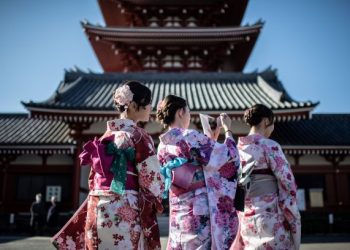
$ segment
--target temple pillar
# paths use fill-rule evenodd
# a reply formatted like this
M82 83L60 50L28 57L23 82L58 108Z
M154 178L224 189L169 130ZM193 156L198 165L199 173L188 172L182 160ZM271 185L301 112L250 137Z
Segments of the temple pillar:
M333 170L333 174L326 174L326 190L328 198L331 204L329 205L334 205L341 209L345 205L349 205L349 190L345 187L348 187L348 182L347 175L343 173L339 165L345 158L345 155L328 155L324 156L326 160L332 164Z
M74 165L72 181L72 205L73 209L77 209L79 206L80 180L80 170L81 172L80 165L79 154L81 153L83 146L82 132L90 127L91 123L73 123L69 124L70 130L71 128L70 134L74 139L76 142L76 149L74 155Z
M16 156L10 155L4 155L0 157L1 175L1 186L2 190L1 192L0 207L0 211L4 213L7 196L8 193L13 193L8 191L7 188L8 170L8 169L10 165L10 162L15 160L16 158Z

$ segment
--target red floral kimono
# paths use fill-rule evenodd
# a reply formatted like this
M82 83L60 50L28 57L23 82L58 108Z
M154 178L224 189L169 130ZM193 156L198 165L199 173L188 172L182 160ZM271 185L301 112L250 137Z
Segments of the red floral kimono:
M87 199L60 232L53 237L53 244L59 249L153 249L160 249L160 236L155 212L162 212L161 196L164 189L163 178L160 173L160 166L151 137L142 129L138 127L131 120L119 119L107 122L107 136L100 140L90 141L84 145L84 149L80 156L82 166L87 165L91 166L89 181L90 192Z

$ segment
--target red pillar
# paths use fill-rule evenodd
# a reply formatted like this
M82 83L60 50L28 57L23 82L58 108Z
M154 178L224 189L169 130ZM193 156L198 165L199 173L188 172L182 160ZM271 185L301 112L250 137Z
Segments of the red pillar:
M0 159L1 163L1 176L2 174L1 183L1 187L2 189L1 194L0 207L0 211L3 212L6 210L5 206L8 192L9 193L13 193L7 189L8 169L11 161L14 161L16 158L16 156L12 155L8 155L10 156L5 156Z
M7 188L6 190L7 184L7 172L8 166L6 162L4 162L2 166L1 172L2 176L2 180L1 178L2 184L1 186L2 190L1 195L1 199L0 203L1 211L3 212L5 208L6 194Z
M73 209L77 209L79 207L80 185L81 170L79 156L82 150L83 144L82 132L90 127L91 123L73 123L69 124L71 130L70 135L73 137L76 142L76 150L74 156L74 166L72 180L72 205Z
M73 202L72 200L73 209L77 209L79 206L79 197L80 179L80 164L79 157L78 157L82 149L81 141L78 141L77 143L77 147L74 156L74 165L72 183L72 196Z

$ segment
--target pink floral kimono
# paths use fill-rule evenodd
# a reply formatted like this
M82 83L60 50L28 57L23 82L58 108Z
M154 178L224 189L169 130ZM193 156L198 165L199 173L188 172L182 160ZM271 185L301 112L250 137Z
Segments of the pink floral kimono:
M164 189L163 178L160 173L160 166L151 137L142 129L136 126L132 120L120 119L107 122L107 132L103 139L90 141L84 145L84 149L80 156L82 166L87 165L91 166L89 181L90 192L87 199L72 218L53 239L54 245L60 249L153 249L160 249L160 236L155 212L162 212L161 197Z
M297 205L296 196L297 188L293 174L279 144L258 134L254 134L248 136L239 138L238 148L243 169L253 165L253 170L250 176L251 179L250 186L246 193L245 205L244 212L239 212L240 228L239 233L231 249L289 249L299 249L300 245L301 230L300 215Z
M169 193L170 215L170 219L169 226L170 230L167 249L216 249L221 250L228 249L235 238L238 226L238 220L234 206L234 200L237 183L237 172L239 165L239 159L234 140L229 138L222 144L217 143L210 139L205 135L194 130L187 130L175 128L160 136L160 144L158 150L158 157L162 165L162 172L165 176L165 183L166 189L170 187Z

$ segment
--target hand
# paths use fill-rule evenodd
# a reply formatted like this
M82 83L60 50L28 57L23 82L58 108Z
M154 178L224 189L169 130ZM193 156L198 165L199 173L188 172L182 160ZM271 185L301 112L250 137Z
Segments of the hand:
M217 125L216 129L221 129L222 127L221 118L219 115L216 120Z
M231 129L231 124L232 122L228 115L225 113L221 113L220 116L220 118L222 126L224 129L226 131Z
M216 126L215 130L211 131L211 136L209 137L213 140L217 141L218 138L220 134L220 131L222 127L221 119L219 115L216 119Z

